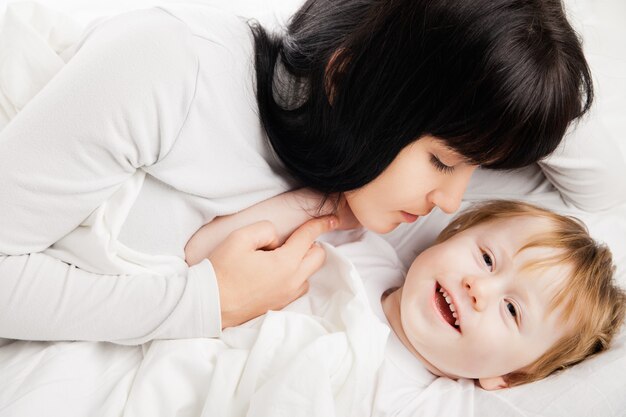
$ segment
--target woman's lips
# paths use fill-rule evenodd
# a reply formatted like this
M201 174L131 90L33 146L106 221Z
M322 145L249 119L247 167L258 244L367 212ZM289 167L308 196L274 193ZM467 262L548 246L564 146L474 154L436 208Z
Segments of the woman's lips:
M405 222L408 223L412 223L416 221L419 217L420 216L416 215L403 211L402 210L402 214Z

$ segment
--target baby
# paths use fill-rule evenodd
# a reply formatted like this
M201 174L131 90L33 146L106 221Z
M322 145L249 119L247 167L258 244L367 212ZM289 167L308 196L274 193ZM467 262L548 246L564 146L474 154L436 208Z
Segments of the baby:
M614 268L609 250L592 239L581 222L526 203L507 201L492 201L474 207L460 215L442 231L434 245L417 256L403 280L394 271L395 277L385 278L385 274L360 271L373 309L393 331L394 336L388 345L389 354L402 356L409 352L434 376L472 379L484 389L489 390L515 386L544 378L556 371L566 368L608 348L624 317L626 296L613 282ZM185 249L187 263L191 265L205 258L230 231L259 220L268 220L277 225L283 238L309 217L309 209L320 202L313 193L286 193L237 214L219 218L201 228L190 240ZM385 361L383 379L400 385L403 373L415 380L415 371L400 360ZM381 250L381 246L365 254L348 250L347 255L359 270L359 262L377 256L395 256L392 251ZM386 245L382 239L363 230L360 240ZM421 381L425 386L432 381L427 377ZM405 348L403 353L398 353L398 346ZM382 390L375 395L384 398Z
M463 213L441 232L435 244L420 254L411 265L402 287L388 291L382 302L386 316L393 330L407 348L434 374L456 379L460 377L476 379L481 387L488 390L509 387L541 379L560 369L566 368L608 348L624 317L626 296L613 282L613 264L609 250L593 241L579 221L525 203L509 201L493 201L475 207Z

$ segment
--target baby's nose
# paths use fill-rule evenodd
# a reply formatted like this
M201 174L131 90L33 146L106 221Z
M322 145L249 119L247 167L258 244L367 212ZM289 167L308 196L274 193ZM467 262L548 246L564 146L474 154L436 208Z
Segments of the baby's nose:
M484 286L482 286L477 278L472 276L467 277L463 278L462 285L469 297L471 304L475 311L483 311L486 306L486 295L484 290Z

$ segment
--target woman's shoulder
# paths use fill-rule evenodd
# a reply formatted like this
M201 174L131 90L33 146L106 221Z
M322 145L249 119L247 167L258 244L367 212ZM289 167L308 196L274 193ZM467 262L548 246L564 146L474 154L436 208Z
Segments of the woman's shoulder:
M244 48L248 53L252 45L252 35L246 20L229 11L223 10L218 7L202 5L170 5L129 11L104 19L89 27L75 49L80 50L85 45L114 48L122 53L126 50L133 54L138 54L142 59L157 55L168 60L168 65L178 62L190 62L194 60L199 44L209 44L231 50Z
M251 45L251 32L246 19L238 15L231 11L212 5L189 4L191 5L178 5L160 6L159 9L177 19L186 25L188 29L194 36L215 44L226 46L242 43L246 45Z
M134 46L138 42L144 42L143 46L156 45L162 48L167 48L168 44L174 44L182 38L190 36L191 32L185 23L159 8L151 8L147 9L139 9L125 12L101 19L88 27L78 44L78 50L82 49L83 45L98 43L119 46L116 41L121 41L130 46Z
M214 5L182 4L178 5L159 6L157 9L185 27L189 37L186 43L197 56L202 76L211 79L218 79L223 80L225 88L236 90L243 84L247 90L250 86L250 77L252 73L254 50L254 42L252 32L248 24L248 19L240 16L231 10L224 9ZM222 79L228 73L227 80Z
M158 84L162 81L176 77L180 79L189 78L192 85L197 71L197 52L191 40L193 35L185 23L158 8L129 11L103 19L92 25L86 30L81 39L74 47L75 51L72 61L81 56L84 61L86 56L101 61L100 71L110 71L111 77L135 79L133 75L140 74L147 84Z

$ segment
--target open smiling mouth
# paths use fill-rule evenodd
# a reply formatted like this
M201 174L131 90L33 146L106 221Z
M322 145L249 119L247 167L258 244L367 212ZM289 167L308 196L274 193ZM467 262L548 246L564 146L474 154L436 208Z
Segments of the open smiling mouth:
M436 287L435 296L435 301L436 307L441 315L447 323L451 325L455 330L461 333L460 326L460 322L458 318L457 308L452 301L452 298L447 294L446 290L437 283Z

